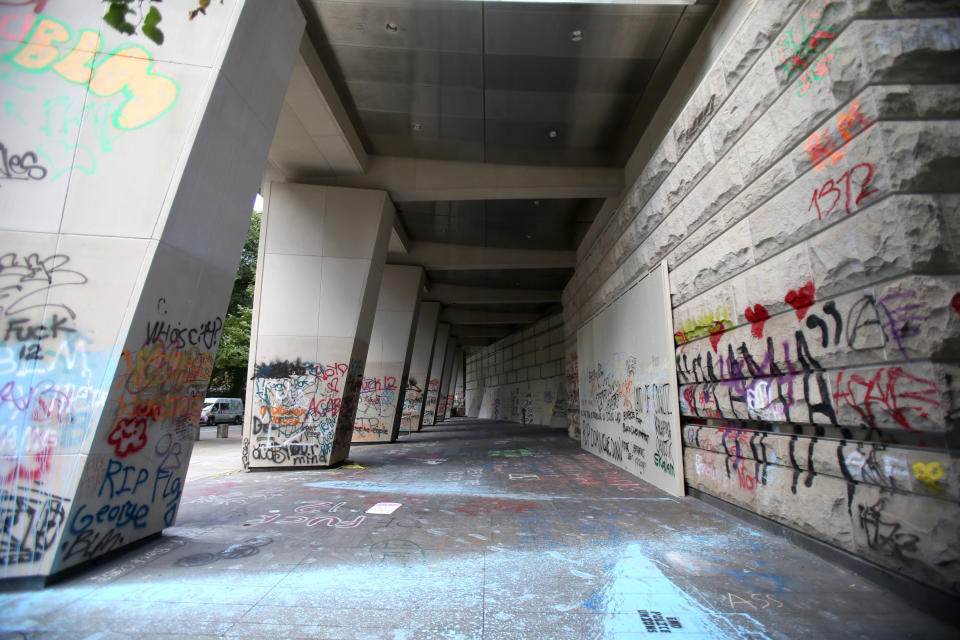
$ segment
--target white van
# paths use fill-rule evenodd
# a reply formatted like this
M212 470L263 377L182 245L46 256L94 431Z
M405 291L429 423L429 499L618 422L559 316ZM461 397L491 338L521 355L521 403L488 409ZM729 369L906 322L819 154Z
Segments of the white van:
M226 423L241 424L243 419L243 404L240 398L205 398L199 421L201 425L215 425L218 423Z

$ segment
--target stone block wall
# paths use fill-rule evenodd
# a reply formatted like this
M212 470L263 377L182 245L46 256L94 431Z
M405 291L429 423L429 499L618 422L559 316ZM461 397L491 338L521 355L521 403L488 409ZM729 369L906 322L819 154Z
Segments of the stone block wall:
M747 10L740 24L714 43L713 63L668 130L646 133L663 137L614 212L595 230L564 293L565 373L571 434L576 437L576 329L660 261L669 267L688 485L799 530L884 567L955 594L960 592L960 514L956 449L960 414L960 217L956 178L960 164L960 21L957 2L761 0Z
M489 346L469 354L466 361L465 403L467 415L482 418L543 425L564 426L566 422L566 401L563 381L563 341L562 316L558 314L544 319L524 330L510 335Z

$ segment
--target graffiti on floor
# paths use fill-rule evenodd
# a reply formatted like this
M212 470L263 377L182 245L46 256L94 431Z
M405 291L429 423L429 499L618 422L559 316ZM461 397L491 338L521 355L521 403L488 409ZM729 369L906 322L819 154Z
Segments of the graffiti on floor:
M208 565L221 560L233 560L247 558L258 554L261 548L272 543L272 538L261 536L257 536L229 546L215 553L201 553L185 556L176 560L174 564L178 567L187 568Z
M262 515L256 519L245 522L242 526L254 526L264 524L302 524L308 527L314 527L322 525L339 529L351 529L360 526L366 519L366 515L360 515L350 519L342 514L335 516L330 514L338 513L347 503L343 502L335 503L321 502L301 505L294 508L292 515L285 515L277 511Z
M647 633L671 633L673 629L682 629L683 627L678 616L664 616L662 612L656 611L638 610L641 621Z
M737 611L739 607L748 607L754 610L763 610L771 607L776 608L783 608L783 602L775 598L769 593L747 593L748 599L734 593L727 592L727 598L730 607L733 611Z
M374 563L378 565L398 565L404 567L427 564L426 552L420 545L412 541L403 539L387 539L369 546L369 552Z

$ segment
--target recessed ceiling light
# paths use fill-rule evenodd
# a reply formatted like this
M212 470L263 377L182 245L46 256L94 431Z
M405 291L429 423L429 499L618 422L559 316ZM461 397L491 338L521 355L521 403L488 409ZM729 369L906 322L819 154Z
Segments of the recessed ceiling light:
M424 128L423 127L422 123L416 122L415 121L412 125L413 130L416 131L420 131Z
M549 130L548 135L551 139L555 139L559 136L557 130Z
M399 29L399 26L395 23L386 23L385 28L387 32L393 33L397 33Z
M535 200L534 199L533 204L538 206L540 203L540 201L539 200Z
M526 239L532 239L532 235L530 234L526 234Z
M577 29L578 30L573 30L571 33L571 40L575 42L578 42L582 40L583 36L583 34L581 30Z

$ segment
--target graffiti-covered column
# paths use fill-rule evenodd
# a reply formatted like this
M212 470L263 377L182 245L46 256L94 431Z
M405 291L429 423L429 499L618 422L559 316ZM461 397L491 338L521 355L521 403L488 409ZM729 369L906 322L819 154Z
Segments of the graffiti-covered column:
M439 323L435 337L425 403L421 425L429 426L435 423L440 392L442 374L446 352L446 348L450 330L450 325L446 323Z
M376 312L357 410L353 435L353 442L393 442L398 435L401 416L400 401L404 396L406 378L409 369L419 302L423 286L424 272L420 266L386 265L377 302Z
M444 418L449 418L455 415L455 408L459 400L462 404L463 396L462 392L458 394L458 389L463 371L463 352L461 348L457 347L454 352L449 384L446 395L446 402Z
M428 386L431 362L440 309L440 304L435 302L422 302L419 308L416 332L406 383L404 404L400 425L400 432L419 431L425 402L425 390Z
M440 386L438 404L436 415L436 421L441 421L447 416L448 396L450 385L452 372L454 368L457 349L457 343L455 337L449 337L447 341L446 350L444 357L442 373L440 380Z
M267 189L262 223L251 340L252 383L247 386L246 417L242 445L245 464L248 468L318 466L336 464L348 455L394 212L386 192L274 182Z
M104 22L105 3L50 0L1 3L0 18L0 219L0 517L0 576L40 579L152 535L173 524L243 239L305 20L294 1L215 3L192 21L187 7L133 7L127 34Z

